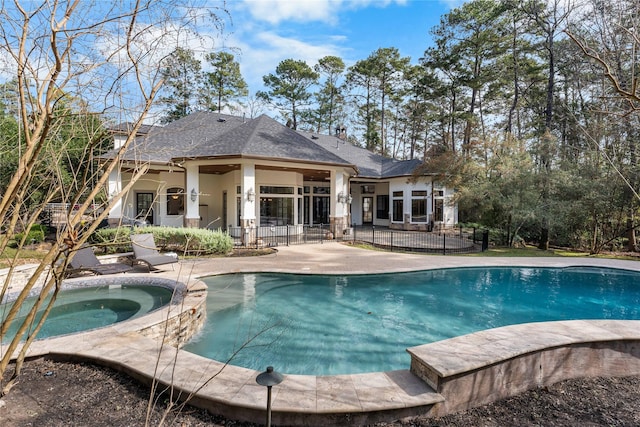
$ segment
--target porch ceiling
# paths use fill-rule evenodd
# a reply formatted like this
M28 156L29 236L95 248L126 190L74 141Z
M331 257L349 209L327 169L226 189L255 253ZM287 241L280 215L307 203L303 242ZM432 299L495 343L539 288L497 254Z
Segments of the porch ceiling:
M256 165L256 169L259 170L282 171L299 173L303 175L305 181L326 181L330 177L330 173L328 170L316 169L306 169L290 167L280 167L272 166ZM232 171L241 169L239 164L224 164L222 165L201 165L199 171L204 174L225 174Z

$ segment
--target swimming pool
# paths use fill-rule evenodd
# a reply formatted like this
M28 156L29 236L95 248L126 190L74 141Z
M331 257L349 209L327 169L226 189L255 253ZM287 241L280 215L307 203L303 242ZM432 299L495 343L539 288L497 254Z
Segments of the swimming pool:
M640 274L632 271L586 267L554 268L498 268L468 268L433 270L408 273L346 276L276 274L241 274L217 276L203 279L210 288L207 303L208 318L204 329L183 348L188 351L221 361L231 360L231 364L259 370L271 364L280 372L294 374L327 375L407 369L410 363L405 348L490 328L519 323L576 319L640 319Z
M170 303L172 299L174 291L171 287L154 284L153 280L124 279L92 279L72 284L69 289L65 289L60 292L43 326L37 335L38 339L69 334L98 328L142 316ZM27 298L23 305L18 316L11 325L6 337L13 337L26 314L33 305L36 297ZM0 305L0 319L4 319L8 310L8 305ZM36 316L34 326L41 317L44 305Z

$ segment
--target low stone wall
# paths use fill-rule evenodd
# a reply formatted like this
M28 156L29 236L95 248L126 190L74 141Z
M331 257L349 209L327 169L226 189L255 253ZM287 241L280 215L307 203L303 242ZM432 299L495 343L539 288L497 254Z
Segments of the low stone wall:
M177 307L180 311L178 315L173 315L176 309L176 307L172 307L165 321L156 324L142 329L139 332L143 335L162 342L169 345L180 348L196 333L202 328L206 319L206 290L198 290L187 294L182 301Z
M499 399L515 395L532 388L547 386L563 380L582 377L640 375L640 321L585 321L581 320L514 325L476 333L407 349L411 356L411 372L422 379L444 397L444 401L434 406L430 412L431 416L440 416L490 403Z

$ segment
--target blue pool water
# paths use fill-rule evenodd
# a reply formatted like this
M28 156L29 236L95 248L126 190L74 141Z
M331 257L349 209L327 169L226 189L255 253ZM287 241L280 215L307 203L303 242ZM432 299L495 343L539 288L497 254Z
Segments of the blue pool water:
M116 285L95 286L61 291L58 296L51 311L37 337L38 339L62 335L94 329L141 316L171 302L173 291L165 287L144 285L125 285ZM35 299L30 297L22 306L19 316L11 325L6 337L13 337L27 312L33 306ZM0 319L5 319L8 309L8 305L0 305ZM41 317L41 311L36 316L36 323Z
M519 323L576 319L640 319L640 274L631 271L585 267L581 268L463 268L380 275L332 276L269 274L241 274L210 277L205 279L209 289L207 304L208 316L204 330L184 347L188 351L235 365L260 370L271 364L280 372L292 374L326 375L407 369L411 361L406 348L486 329Z

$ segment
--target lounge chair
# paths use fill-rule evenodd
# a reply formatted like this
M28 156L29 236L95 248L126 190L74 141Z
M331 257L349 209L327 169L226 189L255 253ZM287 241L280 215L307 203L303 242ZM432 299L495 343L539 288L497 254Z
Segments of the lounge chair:
M94 253L92 247L86 246L77 250L71 258L69 262L70 269L67 273L74 274L84 272L90 272L97 275L116 274L130 271L134 268L130 266L119 262L104 264L100 262Z
M150 271L161 265L172 264L178 262L177 255L161 254L155 244L153 234L149 233L143 234L132 234L131 238L134 255L134 261L147 265Z

